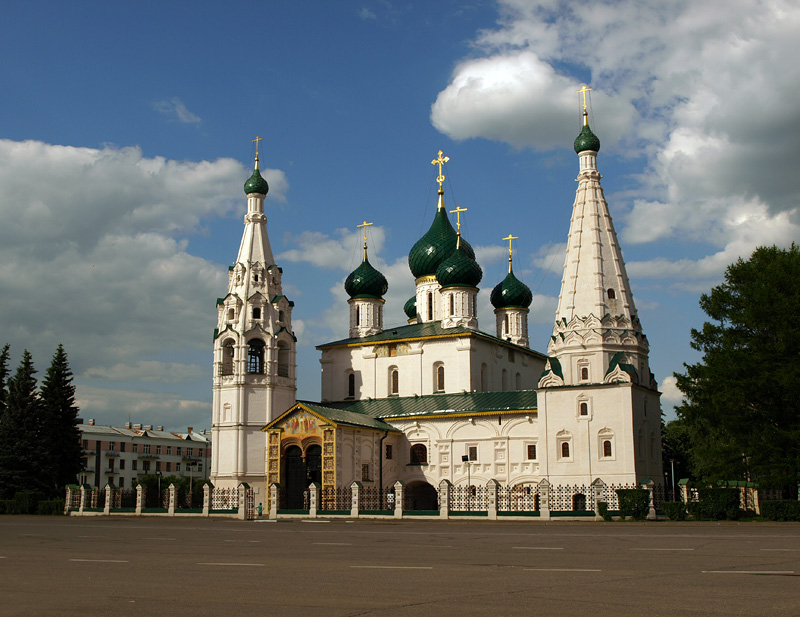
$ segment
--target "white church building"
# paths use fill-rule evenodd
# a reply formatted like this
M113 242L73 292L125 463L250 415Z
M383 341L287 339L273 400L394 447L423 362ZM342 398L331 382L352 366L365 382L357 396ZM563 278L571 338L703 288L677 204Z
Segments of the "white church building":
M295 340L292 328L292 303L281 292L281 272L270 250L264 202L269 187L256 166L245 186L248 208L238 258L230 270L227 296L217 300L218 320L214 338L214 360L211 483L225 488L245 482L265 494L273 483L281 485L284 509L303 508L303 495L312 481L331 491L358 483L382 490L400 481L416 495L419 509L435 509L435 490L445 479L455 487L484 486L493 480L506 487L534 487L545 478L552 485L589 485L599 478L607 485L630 485L661 480L660 395L649 367L647 339L643 333L596 165L600 142L590 129L585 104L582 130L574 143L579 169L555 324L545 354L529 348L527 316L533 299L531 290L513 274L511 235L507 276L493 288L490 299L496 316L494 334L478 329L478 285L483 275L471 246L460 236L460 208L446 209L442 151L432 163L438 166L438 206L429 229L410 250L408 260L417 291L405 306L409 324L384 330L383 310L388 281L369 263L365 233L363 261L346 279L350 318L349 337L321 345L321 401L296 401ZM455 229L449 213L456 213Z

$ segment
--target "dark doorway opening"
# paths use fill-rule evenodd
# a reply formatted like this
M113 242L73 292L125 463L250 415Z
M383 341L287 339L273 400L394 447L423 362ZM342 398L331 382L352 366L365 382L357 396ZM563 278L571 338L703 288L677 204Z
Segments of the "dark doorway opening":
M304 492L308 486L306 482L306 465L302 456L302 450L297 446L290 446L285 453L285 457L286 473L285 477L286 487L286 499L285 508L293 510L304 509Z

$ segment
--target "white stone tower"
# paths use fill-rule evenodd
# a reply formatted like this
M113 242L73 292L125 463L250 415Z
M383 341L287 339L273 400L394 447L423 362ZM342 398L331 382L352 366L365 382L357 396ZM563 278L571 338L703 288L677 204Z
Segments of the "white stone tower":
M548 346L549 362L539 384L540 439L546 441L548 454L542 474L572 477L577 481L592 482L597 476L613 482L637 483L648 477L658 483L661 478L660 428L660 395L649 368L648 344L637 315L621 252L600 182L596 161L601 142L589 129L584 86L583 128L574 145L580 161L578 184L570 226L564 271L553 333Z
M293 304L283 295L281 287L281 269L275 263L268 237L264 203L269 187L259 171L259 158L256 152L254 172L244 185L248 208L244 220L244 231L235 264L229 268L228 295L217 300L218 320L214 338L214 362L212 420L212 457L211 482L218 487L236 486L243 481L265 489L266 477L265 461L266 439L261 428L296 402L296 342L292 329L291 315Z

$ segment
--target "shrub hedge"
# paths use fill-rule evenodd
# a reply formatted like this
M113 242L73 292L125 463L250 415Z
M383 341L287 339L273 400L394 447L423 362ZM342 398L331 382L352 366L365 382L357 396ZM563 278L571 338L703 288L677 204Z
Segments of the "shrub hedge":
M680 501L675 502L672 501L668 502L662 502L661 507L669 520L686 520L687 516L687 510L685 504Z
M689 512L696 520L737 520L741 514L739 507L740 499L739 489L725 488L702 488L698 490L699 501L689 503Z
M649 512L649 491L646 489L617 489L616 491L618 498L620 515L623 521L627 516L631 516L634 520L645 520Z
M53 500L39 501L36 514L41 515L63 515L65 507L65 499L57 499Z
M608 503L600 501L598 503L598 511L602 518L606 521L613 521L612 516L608 510Z
M763 518L774 521L800 521L800 501L794 500L765 500L760 503L760 511Z

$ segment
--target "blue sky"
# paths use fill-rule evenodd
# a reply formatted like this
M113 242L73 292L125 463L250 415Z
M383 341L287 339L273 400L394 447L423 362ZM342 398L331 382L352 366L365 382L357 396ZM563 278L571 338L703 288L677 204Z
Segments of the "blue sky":
M430 163L440 148L450 159L445 171L447 204L467 208L463 228L484 270L481 329L494 330L488 291L506 274L504 235L517 235L515 271L535 292L530 324L533 348L544 351L552 327L578 166L571 144L580 129L579 87L592 86L590 122L603 145L597 163L623 250L666 411L679 400L671 374L698 357L689 347L690 329L703 323L698 296L720 281L726 265L763 244L787 245L798 238L797 107L800 10L794 2L728 1L724 12L712 1L592 2L532 0L408 2L374 0L358 2L209 3L41 3L6 6L0 29L0 107L0 313L14 368L26 347L43 373L59 341L66 346L76 378L82 415L100 423L143 422L177 429L210 427L211 347L216 298L226 293L227 267L236 257L246 205L242 185L251 172L254 136L260 135L262 168L272 188L267 203L269 232L288 296L295 301L300 399L319 396L318 344L346 336L348 308L342 282L360 260L358 222L370 220L370 259L389 279L385 322L403 324L402 305L414 290L405 256L429 225L435 208L436 170Z

